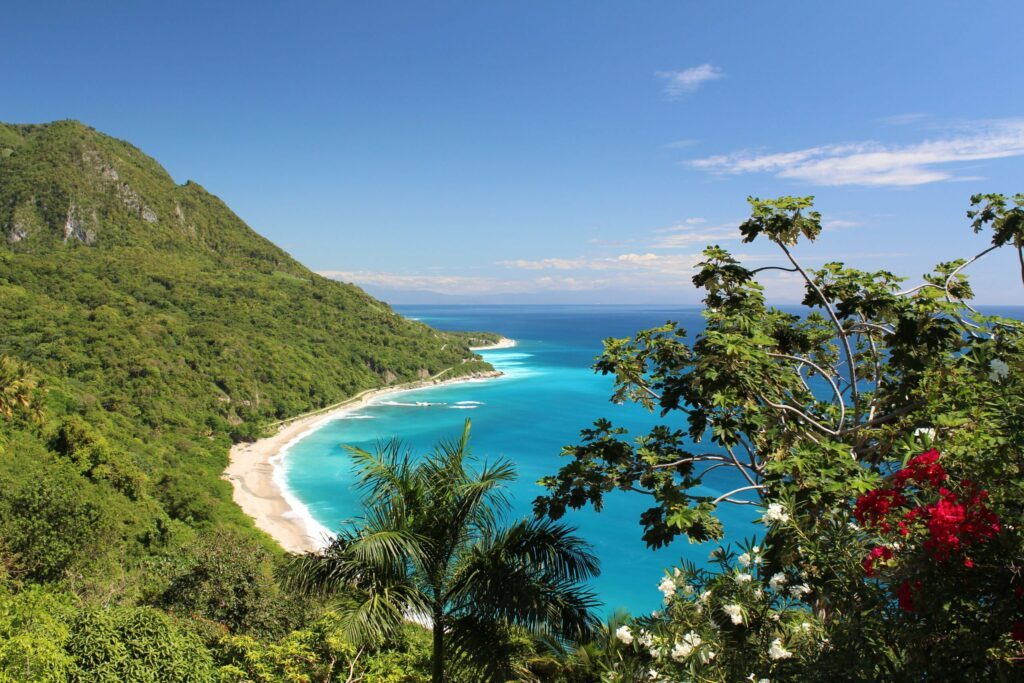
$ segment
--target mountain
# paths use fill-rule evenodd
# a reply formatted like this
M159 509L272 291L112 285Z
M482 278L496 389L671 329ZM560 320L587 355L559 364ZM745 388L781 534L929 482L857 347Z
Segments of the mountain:
M0 125L0 359L38 382L41 420L0 417L0 554L28 575L43 579L130 565L132 560L166 552L225 523L259 539L248 520L231 502L230 487L220 479L230 442L255 437L270 422L343 400L361 390L445 373L449 377L490 369L468 346L469 335L445 333L404 318L358 288L318 276L253 231L220 200L192 181L179 186L157 162L131 145L70 120L45 125ZM59 527L68 520L69 495L90 533L73 537Z

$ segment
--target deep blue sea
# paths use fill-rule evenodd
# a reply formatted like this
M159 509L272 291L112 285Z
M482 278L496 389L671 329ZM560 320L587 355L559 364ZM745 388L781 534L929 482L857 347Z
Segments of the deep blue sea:
M562 447L578 441L579 431L603 416L639 435L661 420L639 406L611 404L612 380L595 374L591 368L606 336L625 337L670 320L680 322L692 334L704 327L699 307L571 306L396 306L397 311L445 330L488 330L516 339L516 348L481 352L488 361L506 374L501 378L442 386L382 397L377 404L332 421L293 444L283 462L283 481L316 521L331 531L360 513L351 464L343 446L349 444L371 449L379 440L397 437L418 452L425 452L439 439L457 437L467 417L472 420L472 452L480 458L506 457L517 464L519 477L510 492L515 516L531 515L531 501L544 491L535 481L554 472L569 459L558 456ZM609 611L621 607L637 613L658 608L661 596L656 587L665 567L675 564L682 555L704 564L713 546L689 544L684 537L667 548L652 552L641 540L640 512L649 507L648 497L634 493L613 492L599 514L591 508L569 512L564 519L594 546L601 560L602 574L592 585ZM753 507L721 506L728 539L738 540L758 533L759 525L752 523ZM708 475L708 494L733 489L734 475L723 467ZM679 416L667 416L670 425L685 427Z

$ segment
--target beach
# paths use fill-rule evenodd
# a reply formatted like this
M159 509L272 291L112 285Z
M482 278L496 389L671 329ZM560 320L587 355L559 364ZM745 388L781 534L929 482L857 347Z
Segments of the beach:
M288 552L299 553L312 552L323 548L330 540L326 532L298 510L299 502L281 486L278 463L291 445L319 427L341 416L365 407L381 397L439 385L481 380L500 376L501 372L493 371L450 379L442 379L440 375L426 380L365 391L343 402L279 423L277 432L271 436L249 443L237 443L230 449L229 464L221 476L232 483L234 501L253 519L257 527L270 535ZM514 340L502 338L496 344L471 348L475 350L491 350L512 348L516 345Z

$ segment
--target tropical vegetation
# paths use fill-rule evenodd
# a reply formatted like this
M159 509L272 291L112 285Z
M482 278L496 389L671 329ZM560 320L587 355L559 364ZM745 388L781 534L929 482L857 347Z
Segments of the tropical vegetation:
M549 492L536 501L537 513L560 519L568 509L601 505L605 494L618 488L649 497L652 506L639 517L646 543L658 548L681 536L700 542L722 539L719 505L748 505L760 509L764 536L736 546L716 547L707 565L683 561L660 582L666 609L624 625L602 666L606 680L1008 680L1020 678L1024 636L1024 536L1024 322L975 310L966 268L999 248L1014 250L1024 272L1024 196L973 196L967 216L974 231L987 233L991 243L973 257L939 264L914 287L887 271L863 272L834 262L809 270L796 255L798 242L814 240L823 228L810 197L751 200L752 216L739 227L745 242L766 238L780 250L783 265L747 268L720 246L707 248L693 283L704 292L706 328L688 345L685 331L670 323L628 339L609 339L595 368L616 378L615 400L633 400L658 411L668 423L632 440L607 420L600 420L562 454L572 460L544 482ZM805 311L769 307L758 278L781 270L803 281ZM708 472L722 467L733 473L732 489L709 495L702 485Z
M397 441L390 441L374 453L350 447L364 493L362 517L344 529L325 551L297 557L290 570L293 582L306 592L343 596L336 610L341 628L352 643L384 643L410 620L430 625L432 632L432 680L513 680L533 678L516 637L519 633L561 642L585 641L597 627L592 612L597 598L582 584L598 574L598 562L588 545L563 524L541 519L508 521L504 486L514 478L515 467L505 459L477 465L469 458L469 420L459 440L439 443L429 455L418 460Z
M353 286L318 277L252 231L219 200L191 181L181 186L140 150L73 121L0 127L0 681L452 682L1017 680L1024 656L1024 328L1021 321L973 307L968 267L996 251L1012 252L1024 268L1024 196L973 196L967 221L989 241L974 257L942 263L915 285L887 271L863 272L835 262L808 269L799 251L823 229L810 197L752 200L742 239L771 242L780 252L780 265L748 267L724 248L708 247L693 282L704 294L706 328L691 339L673 323L607 343L595 369L615 379L613 401L634 401L660 413L663 425L634 437L602 418L570 447L530 520L510 519L503 496L513 465L470 457L467 434L426 454L412 454L396 443L352 454L362 473L366 510L322 553L290 558L231 503L229 483L220 479L231 443L256 438L281 419L336 403L366 388L490 370L468 347L495 335L444 333L402 317ZM598 570L590 548L559 518L587 504L598 508L613 489L650 499L637 530L652 548L688 540L707 544L712 554L668 568L658 584L665 606L656 612L596 622L587 582ZM764 524L760 536L724 546L722 505L743 505ZM777 274L803 282L804 306L799 310L768 305L762 282ZM733 486L709 493L708 472L729 473Z

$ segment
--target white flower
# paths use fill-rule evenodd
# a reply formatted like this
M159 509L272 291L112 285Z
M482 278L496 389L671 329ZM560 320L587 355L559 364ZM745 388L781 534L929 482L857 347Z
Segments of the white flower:
M811 589L805 584L801 584L791 587L789 590L790 595L795 599L799 599L803 596L810 593Z
M787 659L791 657L792 653L784 648L783 647L780 639L774 639L770 645L768 653L769 657L773 660Z
M805 632L810 632L810 631L812 627L810 623L805 621L800 626L801 629Z
M658 588L663 594L666 605L676 593L677 587L673 579L666 575L659 584Z
M651 617L657 619L661 617L663 613L659 610L655 610L651 612Z
M735 581L740 584L747 583L752 580L752 575L748 573L740 573L735 576Z
M701 664L706 664L715 658L717 653L712 650L704 650L699 652L699 657Z
M743 567L749 567L751 563L751 556L747 553L743 553L737 558L737 562Z
M1005 362L999 359L993 359L990 363L990 371L989 378L993 381L998 382L1008 377L1010 369L1009 365Z
M790 519L788 514L780 503L770 503L762 516L763 523L786 522Z
M628 645L632 644L634 637L629 627L624 625L615 630L615 637L624 644Z
M709 590L704 591L698 596L698 600L703 603L707 601L710 597L712 593L712 589L707 589Z
M652 647L649 651L652 658L657 659L661 657L661 652L660 648Z
M936 429L929 427L916 428L913 434L914 437L926 437L930 440L934 440L936 436Z
M742 623L743 619L742 614L742 607L738 604L729 604L722 607L723 611L731 620L734 625L738 625Z
M648 678L651 680L657 680L661 677L658 671L652 668L648 672Z
M681 642L677 642L672 649L671 656L675 661L681 661L690 656L694 649L700 646L702 642L700 635L695 632L691 631L684 635Z
M778 592L786 585L786 575L782 572L778 572L769 578L769 587L774 591Z
M640 635L638 642L644 647L650 649L653 643L653 635L645 630L641 630Z
M677 578L681 576L681 572L679 568L674 568L673 572L673 576Z
M694 590L692 586L688 584L684 584L681 589L684 594L686 595L690 595L692 594Z
M752 547L752 551L755 555L760 553L761 551L760 547L756 545Z

